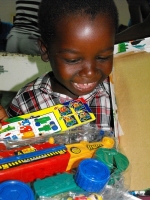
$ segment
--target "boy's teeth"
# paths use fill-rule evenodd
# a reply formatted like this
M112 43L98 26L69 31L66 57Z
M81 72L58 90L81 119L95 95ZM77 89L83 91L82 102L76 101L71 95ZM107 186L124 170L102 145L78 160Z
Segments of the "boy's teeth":
M93 85L95 83L85 83L81 84L75 83L73 84L77 87L83 88L84 87L89 87Z

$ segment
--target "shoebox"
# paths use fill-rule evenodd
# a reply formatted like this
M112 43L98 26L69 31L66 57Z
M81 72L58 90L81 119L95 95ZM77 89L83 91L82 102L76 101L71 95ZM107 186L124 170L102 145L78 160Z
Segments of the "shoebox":
M141 40L127 42L115 45L115 53L114 58L113 71L110 77L111 88L113 107L114 112L115 130L116 137L118 140L118 149L128 157L130 164L130 170L127 170L125 177L125 182L129 187L130 190L144 190L150 187L150 38L146 38Z

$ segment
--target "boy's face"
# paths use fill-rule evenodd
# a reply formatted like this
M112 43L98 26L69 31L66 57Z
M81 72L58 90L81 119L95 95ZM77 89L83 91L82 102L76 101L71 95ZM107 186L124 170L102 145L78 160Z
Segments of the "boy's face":
M56 32L56 36L55 40L51 46L49 54L49 57L53 72L55 77L59 83L52 85L54 91L65 94L73 98L80 96L85 95L93 91L95 87L105 79L111 72L112 68L115 31L114 25L108 16L98 15L95 19L91 20L88 16L74 16L64 17L62 21L57 24Z

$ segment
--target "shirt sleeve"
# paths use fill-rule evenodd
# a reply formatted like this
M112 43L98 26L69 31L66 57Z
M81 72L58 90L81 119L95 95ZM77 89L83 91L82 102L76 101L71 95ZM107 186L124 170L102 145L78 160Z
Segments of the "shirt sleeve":
M15 117L23 114L23 113L20 108L19 104L16 97L15 97L10 105L7 109L7 111L6 111L8 116L11 117Z

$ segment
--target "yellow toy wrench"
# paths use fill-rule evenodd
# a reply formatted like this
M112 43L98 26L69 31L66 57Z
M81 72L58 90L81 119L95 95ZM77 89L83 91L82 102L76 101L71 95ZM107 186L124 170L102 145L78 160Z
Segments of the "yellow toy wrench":
M90 143L86 141L82 141L79 143L69 144L65 145L71 156L67 167L66 171L69 171L70 169L78 167L80 161L86 158L92 158L95 152L98 148L113 148L115 143L113 138L108 137L104 137L101 142L96 142Z

